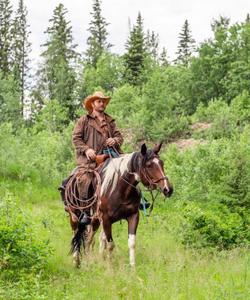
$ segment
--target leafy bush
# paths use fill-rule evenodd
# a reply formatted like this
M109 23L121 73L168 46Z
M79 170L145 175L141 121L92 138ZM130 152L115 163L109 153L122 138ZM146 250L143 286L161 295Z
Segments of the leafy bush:
M66 176L73 167L74 162L73 153L71 146L71 139L72 125L66 128L61 132L53 132L45 130L39 132L35 127L33 131L25 128L21 128L14 135L11 124L0 124L0 141L1 145L0 152L0 165L1 163L0 175L4 177L19 180L31 180L34 182L45 185L48 184L58 184L62 178L62 176Z
M194 202L190 202L185 204L183 211L184 217L180 233L182 238L182 242L186 245L198 248L203 247L215 247L220 250L225 249L229 249L236 246L243 245L250 245L250 239L249 231L250 225L250 218L243 218L237 213L233 213L224 205L208 206L203 206Z
M47 242L40 240L33 223L32 222L32 217L22 211L20 203L9 194L6 194L5 197L0 199L0 270L5 271L12 274L12 276L18 275L19 272L24 271L38 271L46 267L48 255L51 253L51 249Z
M174 187L174 199L189 203L183 213L186 221L185 224L183 241L189 245L204 246L215 246L221 248L229 248L233 245L239 245L250 241L249 226L250 220L248 216L250 212L250 150L249 129L246 127L243 133L237 135L233 138L229 140L225 139L218 140L198 146L194 149L180 152L173 146L168 148L168 151L162 155L165 162L166 172L170 177Z
M229 106L223 99L217 99L209 102L208 106L201 104L198 107L196 112L193 117L194 122L200 121L205 122L212 122L212 127L201 133L196 134L196 136L203 137L208 137L212 139L216 139L225 137L230 138L234 135L238 133L243 131L245 126L250 123L250 96L248 92L244 91L244 92L233 99Z

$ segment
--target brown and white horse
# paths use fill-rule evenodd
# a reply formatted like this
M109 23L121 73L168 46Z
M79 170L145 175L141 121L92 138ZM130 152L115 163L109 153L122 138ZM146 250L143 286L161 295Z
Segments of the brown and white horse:
M100 235L100 250L103 254L104 250L109 257L114 247L112 235L112 224L122 219L128 220L128 242L130 263L131 267L135 265L135 253L136 233L139 220L139 208L141 197L141 193L137 186L140 181L148 189L153 190L158 188L166 197L170 197L173 191L173 188L164 172L163 162L158 155L162 144L156 145L152 150L148 150L145 144L143 144L140 151L123 155L117 158L113 158L107 161L100 174L101 182L99 201L96 206L89 225L85 226L81 220L74 224L75 234L72 240L72 251L75 263L78 267L80 264L80 248L84 245L85 251L89 251L95 234L100 225L102 226L102 231ZM71 215L71 224L74 223Z

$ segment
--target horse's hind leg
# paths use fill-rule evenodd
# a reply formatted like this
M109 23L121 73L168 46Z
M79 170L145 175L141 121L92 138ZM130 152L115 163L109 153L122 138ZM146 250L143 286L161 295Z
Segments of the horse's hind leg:
M77 218L74 214L70 213L70 224L72 229L73 235L73 237L71 243L72 245L70 253L72 253L73 257L73 264L77 267L81 266L80 265L80 251L74 243L77 232L78 223L78 219Z
M99 219L93 219L91 223L92 224L88 226L88 230L85 243L85 247L86 253L89 253L91 249L92 250L93 250L94 244L94 236L100 225Z

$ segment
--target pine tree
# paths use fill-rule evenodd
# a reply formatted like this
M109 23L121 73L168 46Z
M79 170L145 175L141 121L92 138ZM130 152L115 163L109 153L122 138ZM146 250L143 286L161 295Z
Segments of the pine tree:
M150 32L148 29L146 37L145 44L147 51L152 59L155 61L159 60L158 59L159 43L159 36L157 33L156 35L154 31Z
M112 48L112 45L107 42L107 39L108 33L106 28L108 24L105 20L106 19L102 16L101 5L101 1L99 0L94 0L93 5L93 10L91 13L92 19L90 23L90 26L88 30L90 32L90 36L88 37L87 42L88 47L86 52L85 55L87 64L96 67L96 64L103 52L108 51L111 46Z
M167 51L165 47L163 47L163 49L160 55L159 61L161 66L169 66L169 62L167 56Z
M124 76L127 82L133 85L140 85L143 81L143 74L145 58L147 54L146 53L145 37L144 35L142 18L139 12L137 19L136 25L135 25L130 33L128 40L125 46L126 48L126 52L124 56L125 73Z
M30 68L29 67L29 60L28 56L31 50L31 45L28 40L29 34L28 26L27 21L27 10L24 5L23 0L19 0L19 4L14 21L13 32L13 71L15 80L19 82L21 98L21 111L22 117L24 113L25 99L25 91L28 87L28 80L29 76L28 76Z
M13 13L12 6L9 0L0 0L0 70L2 73L4 77L6 77L10 74L12 65L11 51L12 47L12 11Z
M43 45L46 49L41 55L44 60L43 67L39 70L40 78L40 86L37 90L41 89L50 100L57 99L61 105L67 109L69 118L73 120L75 109L74 92L76 81L76 75L73 67L78 55L75 49L76 45L73 44L72 29L70 22L66 21L65 17L67 10L61 3L54 9L53 16L49 21L51 25L46 31L48 38L47 42Z
M185 20L181 33L179 35L179 43L177 53L177 57L175 61L177 63L183 64L184 66L188 66L191 56L195 49L195 41L192 37L191 35L191 31L189 27L189 24L187 20Z
M249 25L250 21L250 14L248 13L246 18L245 23L248 23Z

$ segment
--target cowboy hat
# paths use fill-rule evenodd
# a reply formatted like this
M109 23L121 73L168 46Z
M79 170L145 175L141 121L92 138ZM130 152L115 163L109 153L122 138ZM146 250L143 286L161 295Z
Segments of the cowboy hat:
M97 91L92 95L90 95L85 98L83 102L83 106L84 106L86 110L91 111L92 111L92 102L98 99L102 99L105 100L105 104L106 106L109 102L111 97L109 96L104 96L104 95L101 91Z

